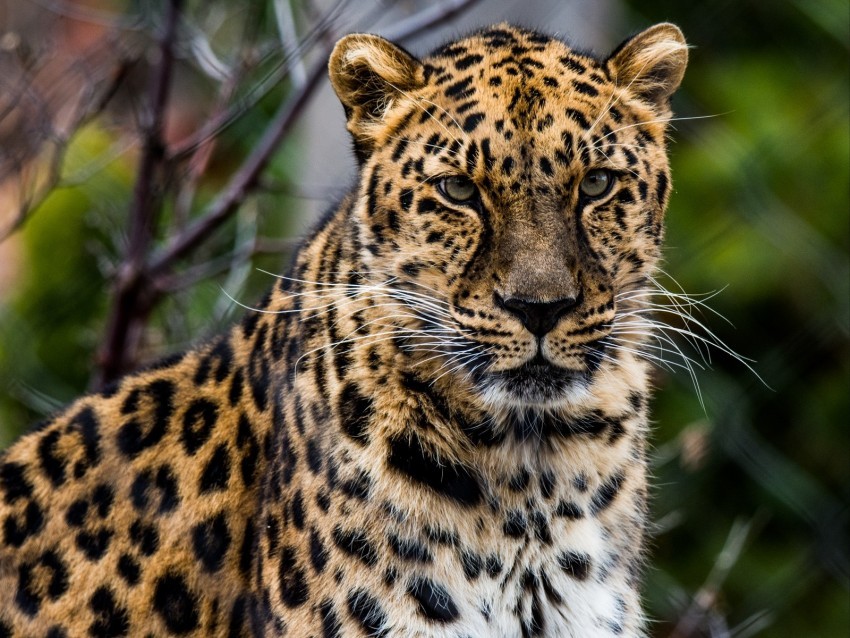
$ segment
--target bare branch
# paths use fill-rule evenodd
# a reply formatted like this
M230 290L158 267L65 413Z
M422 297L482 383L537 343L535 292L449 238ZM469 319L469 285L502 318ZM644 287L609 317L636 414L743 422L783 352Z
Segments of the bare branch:
M306 67L299 51L298 40L292 8L291 0L273 0L274 11L282 46L286 54L292 56L292 60L289 66L291 70L291 76L295 87L301 87L307 79Z
M301 88L283 104L264 132L260 141L221 193L210 205L204 215L150 261L150 273L155 277L170 268L173 263L186 255L224 223L237 208L255 185L274 152L295 121L324 76L330 51L328 47L323 53L318 63L313 66ZM478 0L453 0L423 11L400 24L393 32L392 37L399 40L410 38L447 20L472 6Z
M41 95L32 86L36 81L37 71L30 71L30 75L21 75L13 89L3 88L3 95L7 101L0 111L0 122L17 111L27 114L28 119L40 121L40 127L23 149L10 156L10 150L21 144L21 140L2 139L0 155L0 181L7 179L10 174L17 174L23 183L17 209L15 216L0 232L0 242L16 232L25 224L30 215L56 188L75 185L62 179L62 171L66 153L75 133L104 112L126 79L135 61L123 53L118 56L114 66L109 66L108 77L88 77L88 68L98 56L103 57L107 51L115 58L114 45L117 39L116 35L88 53L85 61L67 66L63 72L63 85L52 84L53 92L63 97L61 106L65 108L64 121L61 125L56 124L58 101ZM64 87L74 87L81 95L73 99L67 97L75 92ZM25 98L28 102L27 106L38 115L33 115L21 103ZM25 177L30 171L35 177ZM103 84L98 90L93 87ZM9 164L15 164L11 170Z
M480 0L444 0L399 22L385 34L388 39L401 41L415 37L423 32L451 19L459 15L475 4Z
M288 101L283 104L264 132L258 144L220 194L210 205L203 217L190 226L165 248L159 255L155 255L150 264L150 273L155 277L170 268L175 261L185 256L223 224L238 207L255 184L261 172L265 168L273 153L300 113L323 76L326 63L324 59L309 71L305 85Z

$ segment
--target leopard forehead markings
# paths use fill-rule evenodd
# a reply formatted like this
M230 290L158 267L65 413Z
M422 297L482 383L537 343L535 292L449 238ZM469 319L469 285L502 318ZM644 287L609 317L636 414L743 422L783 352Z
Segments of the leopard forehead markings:
M300 249L291 272L231 331L161 365L130 375L109 391L81 398L0 456L0 611L0 635L401 636L643 636L639 591L646 510L645 445L648 369L640 347L648 335L638 316L658 254L669 187L665 142L670 96L681 80L688 54L680 31L670 24L657 25L627 41L606 60L580 54L555 38L502 24L448 44L421 61L375 35L352 35L341 40L330 59L330 79L343 105L360 164L360 182Z

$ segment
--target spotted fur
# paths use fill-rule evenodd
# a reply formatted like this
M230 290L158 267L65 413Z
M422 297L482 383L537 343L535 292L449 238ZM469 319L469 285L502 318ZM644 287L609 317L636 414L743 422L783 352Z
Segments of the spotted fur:
M577 52L556 38L502 24L448 44L421 61L379 37L355 34L341 40L330 59L330 79L344 107L360 165L359 183L299 251L293 267L259 306L227 334L76 402L19 440L0 459L0 636L528 636L591 637L644 635L639 593L646 518L647 362L640 349L647 336L627 326L658 257L670 181L664 143L670 96L681 80L688 54L675 26L658 25L629 40L605 60Z

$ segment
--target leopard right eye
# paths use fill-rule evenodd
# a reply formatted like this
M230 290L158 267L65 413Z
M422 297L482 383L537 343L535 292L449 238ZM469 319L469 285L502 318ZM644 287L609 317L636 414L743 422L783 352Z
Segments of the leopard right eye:
M579 188L582 194L590 198L599 198L606 194L610 189L614 181L614 177L610 170L603 169L593 169L586 174L580 183Z
M448 176L443 178L438 182L437 187L441 194L454 203L463 204L469 204L476 200L478 195L478 190L474 183L467 178L460 176Z

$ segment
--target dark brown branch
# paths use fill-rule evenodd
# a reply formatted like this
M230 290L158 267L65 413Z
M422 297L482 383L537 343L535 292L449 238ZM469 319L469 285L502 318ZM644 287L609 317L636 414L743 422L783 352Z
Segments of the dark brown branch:
M154 291L148 284L145 262L154 233L161 196L159 179L164 155L162 134L174 63L174 47L183 0L169 0L163 28L159 42L160 62L151 77L148 109L142 113L142 132L143 147L133 193L126 258L118 271L105 339L98 357L99 371L94 384L99 387L121 375L129 366L142 332L144 322L156 300Z

